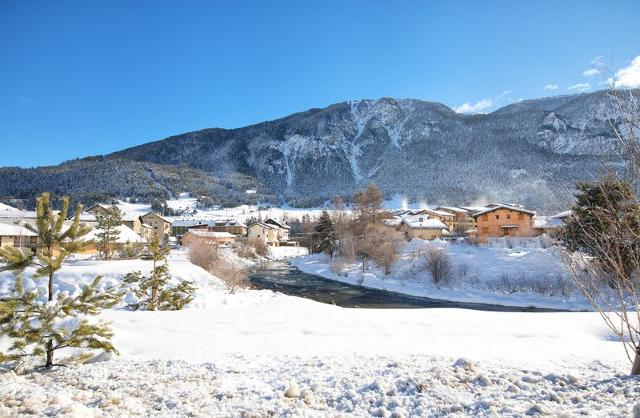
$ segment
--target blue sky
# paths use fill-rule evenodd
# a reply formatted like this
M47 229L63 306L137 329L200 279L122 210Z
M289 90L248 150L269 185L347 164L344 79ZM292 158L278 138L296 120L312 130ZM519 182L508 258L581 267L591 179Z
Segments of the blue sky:
M346 100L387 96L437 101L462 111L488 112L517 99L600 89L602 77L588 72L601 56L606 64L622 70L630 85L640 80L640 33L640 3L633 1L412 1L150 1L40 1L2 0L0 4L0 166L31 166L53 164L72 158L105 153L192 130L213 127L232 128L284 116L291 113Z

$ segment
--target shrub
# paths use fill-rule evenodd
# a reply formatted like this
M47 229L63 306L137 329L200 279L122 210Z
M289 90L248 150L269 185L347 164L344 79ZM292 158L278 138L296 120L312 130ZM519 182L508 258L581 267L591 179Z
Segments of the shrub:
M248 269L236 260L232 260L220 257L216 262L212 264L209 271L223 281L229 293L234 294L238 288L246 288L250 287L249 273Z
M212 245L200 242L195 242L190 244L188 248L188 255L189 261L193 264L198 266L208 271L210 271L212 265L216 263L218 259L218 245Z
M435 284L439 285L450 279L453 268L450 258L445 249L440 248L433 246L428 246L425 252L426 264L426 268L430 273Z
M264 257L268 256L269 252L269 248L265 241L255 238L248 240L247 245L248 245L253 248L255 253L260 256Z

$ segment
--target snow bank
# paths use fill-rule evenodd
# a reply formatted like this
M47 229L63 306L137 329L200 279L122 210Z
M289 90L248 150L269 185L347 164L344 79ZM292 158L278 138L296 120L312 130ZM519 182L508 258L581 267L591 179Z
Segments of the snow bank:
M640 391L638 380L617 375L615 369L596 363L570 373L546 373L529 369L516 369L493 363L476 363L470 360L420 356L373 357L359 355L347 357L282 358L227 356L204 364L192 364L179 361L116 361L57 370L51 373L16 376L10 373L0 375L0 416L23 414L43 416L60 415L84 417L97 416L281 416L300 417L351 416L355 417L466 416L497 416L552 415L560 417L584 416L628 416L636 409Z

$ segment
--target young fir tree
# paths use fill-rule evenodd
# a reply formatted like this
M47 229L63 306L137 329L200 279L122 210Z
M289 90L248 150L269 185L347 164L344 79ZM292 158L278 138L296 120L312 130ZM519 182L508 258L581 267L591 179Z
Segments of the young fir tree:
M139 301L128 306L134 310L179 310L192 301L194 296L195 289L192 282L187 281L183 281L174 287L169 287L169 281L171 278L166 260L170 251L169 247L162 246L158 238L155 236L149 246L149 253L141 258L153 261L153 268L149 276L142 275L140 271L129 273L124 280L125 283L131 285L133 292Z
M328 212L324 210L321 215L316 226L315 226L313 234L314 250L316 252L323 252L327 254L332 258L337 245L337 240L336 233L334 229L334 224Z
M119 231L118 227L122 224L122 214L120 210L117 206L113 205L105 211L95 215L98 223L96 237L96 247L105 261L111 259L114 249L116 243L119 238Z
M98 314L100 310L114 306L121 299L122 294L112 289L98 290L101 278L97 277L75 297L54 290L55 273L61 268L66 257L82 249L86 243L81 240L90 230L78 220L83 208L79 204L70 225L65 223L69 205L69 198L63 198L61 212L55 213L51 208L49 194L44 193L37 200L37 216L36 227L32 228L38 235L39 247L36 253L14 247L0 248L0 260L5 263L4 269L16 273L13 292L10 296L0 300L0 335L7 337L11 344L6 352L0 352L0 363L9 362L19 369L29 357L44 357L46 370L63 363L54 361L54 354L59 350L67 348L101 349L107 352L116 352L110 341L112 333L107 324L91 322L88 317ZM48 280L46 291L36 289L28 290L23 287L23 271L29 267L35 267L34 279L44 277ZM84 360L89 353L65 360Z

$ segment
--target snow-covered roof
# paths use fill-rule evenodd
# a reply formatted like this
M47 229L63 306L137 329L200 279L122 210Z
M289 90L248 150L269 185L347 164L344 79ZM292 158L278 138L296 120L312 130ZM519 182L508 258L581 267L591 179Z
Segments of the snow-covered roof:
M253 224L248 228L252 228L256 226L259 226L263 228L277 230L282 228L272 224L267 224L263 222L258 222Z
M14 210L12 211L8 210L6 211L1 211L0 214L0 218L23 219L36 219L36 212L34 211L30 211Z
M121 220L129 222L134 221L140 218L140 214L138 213L132 212L130 213L126 213L122 215Z
M538 228L542 229L549 228L556 228L561 226L564 224L561 218L557 218L554 216L535 216L533 219L534 224L534 228Z
M469 209L461 208L463 207L447 206L440 206L436 208L436 211L440 211L458 213L469 213L470 211Z
M0 204L0 211L16 211L19 210L11 206L1 203Z
M146 241L134 231L128 227L124 225L120 225L116 228L118 231L119 236L115 243L121 244L130 243L142 243ZM97 234L101 232L101 230L96 228L91 230L88 234L83 237L83 241L97 240Z
M207 231L199 230L190 230L184 235L191 234L199 237L216 238L236 238L236 236L230 233L226 232Z
M567 218L573 215L573 214L572 210L565 210L567 211L563 211L551 216L551 218L556 219L560 219Z
M519 212L526 213L531 215L535 215L534 211L527 210L520 207L502 204L495 204L495 205L487 208L486 209L475 213L471 216L475 217L500 209L505 209L514 211Z
M172 223L172 227L188 227L202 225L209 225L214 221L210 221L199 219L177 219Z
M447 227L444 223L437 219L422 218L422 220L418 219L410 218L406 218L401 221L405 224L410 228L415 229L447 229Z
M282 229L290 229L290 226L289 226L285 223L284 222L273 218L270 218L266 220L265 223L269 224L273 224L277 226Z
M9 236L13 237L26 236L33 237L31 236L36 236L38 234L22 226L17 225L5 224L0 223L0 236Z
M389 226L397 226L402 222L402 218L398 217L392 217L394 218L384 219L382 221L383 223Z

